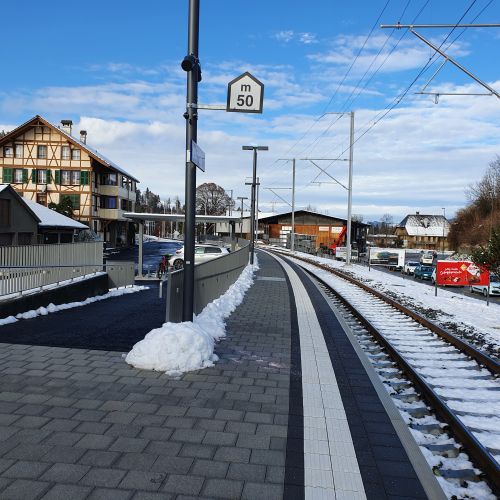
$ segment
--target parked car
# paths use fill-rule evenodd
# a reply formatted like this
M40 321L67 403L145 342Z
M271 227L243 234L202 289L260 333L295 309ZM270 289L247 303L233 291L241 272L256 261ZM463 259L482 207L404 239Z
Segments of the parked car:
M406 262L403 269L403 272L408 275L413 275L415 267L420 264L418 263L420 262L410 261L408 262Z
M419 263L414 269L414 278L423 280L426 279L431 280L432 274L434 269L433 266L425 265Z
M489 295L500 295L500 279L496 274L490 273ZM488 293L488 286L471 285L471 293L477 292L482 293L486 297Z
M222 247L214 245L202 244L196 244L195 247L195 264L203 263L214 258L216 258L228 253L230 252L226 247ZM171 260L171 264L176 270L184 267L184 246L176 251Z

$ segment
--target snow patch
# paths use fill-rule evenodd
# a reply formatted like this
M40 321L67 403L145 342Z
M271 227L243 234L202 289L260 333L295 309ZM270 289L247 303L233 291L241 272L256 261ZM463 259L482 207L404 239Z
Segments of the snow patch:
M136 368L151 370L162 371L169 375L179 375L185 372L201 369L212 365L219 359L214 352L215 342L225 337L225 320L243 300L245 294L254 281L254 272L259 268L256 260L255 265L249 265L245 267L237 281L220 297L207 305L199 315L195 317L193 322L172 323L168 322L148 333L144 339L137 343L127 355L125 361Z
M44 316L50 313L53 313L64 310L87 305L91 303L107 299L137 292L148 289L148 287L134 285L130 287L123 287L112 289L106 294L88 298L82 301L68 303L56 305L52 303L45 307L42 306L35 310L30 310L26 312L20 313L15 316L10 316L0 320L0 326L16 322L19 320L28 319L32 319L38 316Z

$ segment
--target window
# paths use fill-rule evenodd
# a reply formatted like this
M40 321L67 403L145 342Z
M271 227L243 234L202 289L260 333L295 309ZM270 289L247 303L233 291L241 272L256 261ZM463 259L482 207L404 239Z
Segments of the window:
M0 199L0 226L9 226L10 224L10 200L6 199Z
M47 146L45 145L38 145L37 148L37 158L42 159L46 159L47 157Z
M12 158L14 155L14 150L12 146L4 146L3 150L3 154L5 158Z
M80 183L81 175L80 171L62 170L61 169L60 174L61 185L79 185Z
M15 147L15 157L18 158L23 158L23 153L24 149L22 144L16 144Z
M222 250L220 248L214 247L205 247L205 252L206 254L210 253L214 254L217 253L222 253Z
M116 186L117 184L117 174L111 173L113 174L102 174L101 177L101 185L112 185Z
M13 183L20 183L27 182L27 178L25 182L24 180L25 176L24 173L24 169L14 169L13 172Z
M102 196L100 196L100 208L109 209L115 209L117 208L117 204L116 197Z
M71 152L71 159L74 160L80 160L81 156L80 151L79 149L72 149Z
M47 170L37 170L36 178L36 182L39 184L47 184L48 180L48 174Z
M36 197L36 201L37 203L42 205L45 206L47 205L47 197L46 193L37 193Z
M70 146L62 146L61 149L61 159L64 160L69 160L71 157L71 151Z
M64 185L71 185L71 171L67 170L61 170L61 184Z

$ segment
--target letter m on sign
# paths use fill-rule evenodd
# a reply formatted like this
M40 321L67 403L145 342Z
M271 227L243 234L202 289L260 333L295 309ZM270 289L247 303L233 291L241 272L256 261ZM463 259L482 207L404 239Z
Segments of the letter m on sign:
M228 85L227 104L226 111L231 112L258 113L262 113L263 105L264 86L261 82L248 72L245 73L231 81Z

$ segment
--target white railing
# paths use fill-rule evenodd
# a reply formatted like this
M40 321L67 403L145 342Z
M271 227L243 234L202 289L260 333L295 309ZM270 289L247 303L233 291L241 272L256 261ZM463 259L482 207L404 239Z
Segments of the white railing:
M8 295L21 293L28 290L37 289L56 283L95 273L103 269L103 242L86 242L84 243L77 243L23 246L0 246L0 297Z

